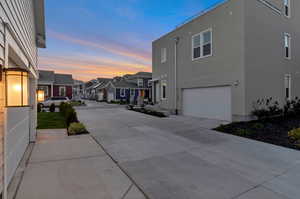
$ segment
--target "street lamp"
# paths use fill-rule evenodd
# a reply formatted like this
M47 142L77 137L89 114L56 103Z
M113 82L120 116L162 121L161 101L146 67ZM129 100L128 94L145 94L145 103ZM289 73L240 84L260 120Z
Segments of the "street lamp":
M27 71L21 69L15 68L11 68L13 69L6 69L5 72L6 95L6 106L9 107L16 107L29 106L29 87L28 89L29 81L29 75Z
M45 91L43 90L37 90L37 101L40 102L44 102L45 100Z

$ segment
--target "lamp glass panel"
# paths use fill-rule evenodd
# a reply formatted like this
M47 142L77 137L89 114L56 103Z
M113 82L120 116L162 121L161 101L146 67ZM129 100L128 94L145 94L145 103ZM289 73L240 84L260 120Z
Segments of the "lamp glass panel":
M20 72L17 72L9 71L6 78L7 80L7 105L10 106L21 106L22 104L22 88L21 77Z
M28 85L29 87L28 82L28 77L27 73L23 73L23 86L22 84L23 88L22 87L23 91L23 94L22 92L23 96L23 106L28 106L29 104L29 92Z

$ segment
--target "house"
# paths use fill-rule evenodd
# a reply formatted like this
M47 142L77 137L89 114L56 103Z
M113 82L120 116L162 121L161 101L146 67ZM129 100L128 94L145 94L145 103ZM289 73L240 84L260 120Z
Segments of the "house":
M94 87L96 96L96 100L99 101L106 101L107 99L107 95L106 88L105 90L107 84L111 81L113 80L109 78L97 78L98 82Z
M83 81L78 80L74 80L73 91L73 98L78 99L79 99L83 98L84 94L84 89L85 91L84 85L85 85Z
M94 87L98 84L98 80L96 79L92 79L94 80L91 80L85 83L84 86L85 90L84 91L84 99L95 100L96 100L96 94L95 89Z
M16 169L26 150L29 143L35 141L36 137L36 114L37 110L36 93L38 74L37 63L38 65L38 48L46 48L46 43L44 9L44 0L26 0L26 4L22 1L1 1L0 2L0 139L0 191L5 199L7 195L7 187L15 173Z
M73 97L73 91L74 81L71 74L58 74L53 71L51 71L39 70L39 74L38 87L39 90L44 90L45 96L46 99L52 97L58 97L60 96L67 97L70 99L74 98Z
M151 101L151 91L150 86L151 88L151 83L149 83L152 78L152 74L150 73L144 72L140 72L132 75L125 75L122 77L116 77L105 86L106 98L107 101L120 101L133 102L137 102L138 98L139 97L140 97L148 101Z
M300 51L299 39L300 27L298 23L300 17L297 11L300 6L300 1L282 0L227 0L200 14L179 26L174 30L153 42L153 99L161 108L170 110L172 112L189 116L218 119L230 121L235 120L250 120L254 102L259 99L267 97L273 97L282 105L288 100L300 95L300 79L299 70L300 58L295 54Z

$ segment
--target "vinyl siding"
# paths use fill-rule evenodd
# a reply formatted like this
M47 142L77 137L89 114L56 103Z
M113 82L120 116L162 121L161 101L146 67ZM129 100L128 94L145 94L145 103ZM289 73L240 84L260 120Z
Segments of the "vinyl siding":
M35 27L34 10L34 4L33 0L0 0L0 9L1 17L4 21L4 22L8 23L14 32L21 44L23 49L28 53L32 63L36 70L37 55Z

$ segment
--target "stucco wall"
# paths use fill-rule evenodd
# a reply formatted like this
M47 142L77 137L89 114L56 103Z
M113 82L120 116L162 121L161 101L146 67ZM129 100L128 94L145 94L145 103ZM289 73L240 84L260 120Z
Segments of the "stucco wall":
M161 101L162 107L169 109L175 109L175 96L174 92L175 80L174 81L175 73L174 69L175 57L175 38L179 36L180 40L178 46L177 58L178 62L177 79L178 85L178 108L181 112L182 104L182 89L186 88L209 87L216 86L233 85L237 80L240 85L232 87L232 113L238 115L243 115L245 112L244 97L245 99L244 86L244 42L244 29L243 6L244 0L230 0L211 11L153 42L153 79L158 78L167 81L167 100ZM212 27L212 56L192 61L192 36L208 29ZM167 63L161 63L161 48L167 48Z
M288 18L279 14L261 3L257 1L245 1L245 14L246 18L245 31L245 41L246 55L245 60L246 68L245 72L246 78L246 112L249 114L253 109L253 102L262 97L272 97L283 105L285 102L285 89L284 78L285 74L291 74L292 78L292 97L300 96L299 86L300 84L300 78L299 69L300 57L296 54L300 51L300 47L298 44L300 41L300 25L298 20L300 16L298 11L300 7L300 1L291 1L292 5L292 17ZM291 34L292 40L292 57L290 60L285 58L284 39L284 32ZM272 4L283 11L283 1L279 2L275 0L267 0Z

